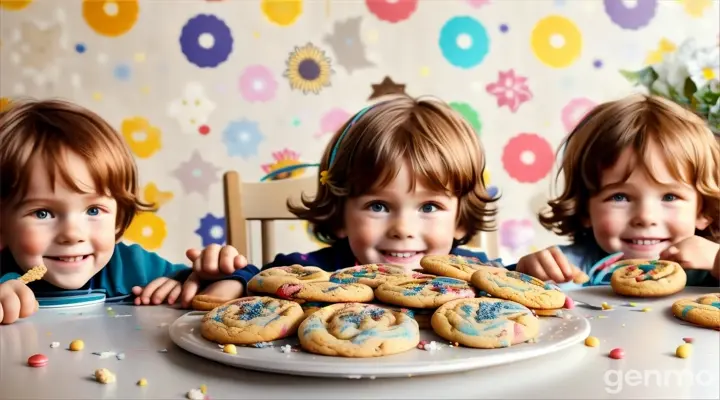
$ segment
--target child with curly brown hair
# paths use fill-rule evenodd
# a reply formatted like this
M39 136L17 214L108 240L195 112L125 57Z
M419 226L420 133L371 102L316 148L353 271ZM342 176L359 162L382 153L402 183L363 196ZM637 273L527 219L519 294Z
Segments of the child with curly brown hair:
M573 281L582 272L590 276L585 285L609 284L610 274L590 270L594 264L612 254L621 253L624 259L663 259L677 262L688 271L688 285L717 286L720 267L715 260L720 260L720 145L703 120L679 105L659 97L639 95L634 95L602 104L588 113L562 143L562 162L558 177L562 174L565 184L563 193L548 202L549 209L539 215L539 220L544 227L572 240L571 245L552 247L524 256L519 261L515 269L541 279L564 283Z
M361 264L388 263L403 265L407 269L420 269L420 259L426 255L452 254L478 257L483 262L490 262L485 254L458 247L466 243L480 231L492 230L496 210L487 206L496 200L489 196L482 178L485 165L484 151L472 127L445 103L434 100L397 97L364 108L349 120L333 137L326 148L320 164L318 192L311 198L303 196L301 205L288 202L289 210L300 219L309 221L317 238L330 246L308 254L295 253L278 255L268 267L297 264L318 267L330 271ZM217 246L204 252L212 252L210 259L218 259L213 253L224 252L228 265L239 256L234 248Z

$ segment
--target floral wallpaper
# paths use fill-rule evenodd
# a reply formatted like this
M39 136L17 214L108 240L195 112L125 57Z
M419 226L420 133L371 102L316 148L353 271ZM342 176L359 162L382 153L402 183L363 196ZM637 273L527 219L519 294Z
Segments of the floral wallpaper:
M168 1L132 0L0 0L0 107L6 107L15 97L63 97L87 106L106 118L128 142L140 168L143 200L158 203L159 212L139 214L124 237L175 262L183 261L185 248L225 242L221 173L233 168L247 181L257 181L270 172L292 164L317 162L332 133L353 114L370 101L387 94L434 95L450 103L472 125L486 148L491 192L501 195L499 233L503 257L509 262L529 251L564 241L541 228L534 217L552 192L555 169L554 153L562 138L594 104L636 91L619 73L620 69L635 70L662 60L689 36L711 43L718 40L720 2L709 0L199 0ZM309 236L306 222L278 222L276 248L280 251L308 251L322 246ZM285 179L318 172L311 167L278 176ZM259 257L258 241L253 241L254 257Z

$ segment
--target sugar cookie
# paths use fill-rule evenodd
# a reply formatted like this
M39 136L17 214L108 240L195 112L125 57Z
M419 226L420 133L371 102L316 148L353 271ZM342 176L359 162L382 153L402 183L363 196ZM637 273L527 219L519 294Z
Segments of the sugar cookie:
M715 293L702 296L696 299L681 299L672 304L672 311L674 315L682 320L704 327L716 329L720 329L720 293Z
M436 308L448 301L461 298L471 298L475 297L475 290L465 281L453 278L445 277L427 277L422 279L414 279L396 283L386 283L381 285L375 289L375 295L377 299L385 303L411 308Z
M287 283L279 287L273 295L283 299L294 300L301 302L324 302L329 303L362 302L368 302L374 299L373 290L369 286L357 283L353 284L343 284L326 281L321 281L317 282L297 283Z
M620 295L642 297L659 297L674 294L684 289L687 278L686 273L680 265L672 261L630 259L616 262L612 267L612 273L610 284L614 292Z
M23 275L18 279L27 284L28 284L34 281L40 280L44 276L47 271L47 267L43 265L38 265L40 266L35 266L30 269Z
M328 281L330 274L318 267L308 266L307 267L296 264L291 266L284 266L268 268L261 271L248 282L248 290L255 293L275 293L279 287L287 283L297 283L323 281Z
M192 298L191 306L193 310L202 311L209 311L226 303L233 299L224 299L217 297L205 295L197 295Z
M539 330L539 321L527 307L512 301L492 298L475 298L454 300L446 303L436 310L431 319L432 328L438 335L452 342L457 342L467 347L482 348L501 348L524 342L537 337Z
M436 275L450 277L463 280L469 282L473 273L482 268L496 268L499 266L490 262L486 263L475 257L470 257L455 255L432 255L425 256L421 259L420 263L424 270Z
M302 322L298 330L298 335L301 347L305 350L313 353L332 356L355 357L375 357L401 353L415 348L419 342L419 329L416 321L405 313L390 310L386 308L373 305L356 303L345 303L327 306L315 312Z
M222 344L252 344L260 342L267 342L294 335L304 315L302 308L295 302L267 297L252 296L233 300L205 314L201 321L201 333L204 338Z
M367 285L374 289L383 283L410 279L418 273L407 271L401 266L390 264L366 264L342 269L335 272L329 278L330 282L347 284L350 283L358 283Z
M497 298L511 300L533 309L555 309L562 308L565 303L565 294L555 285L551 283L546 283L534 277L519 272L502 269L494 269L480 270L473 274L471 281L475 287Z

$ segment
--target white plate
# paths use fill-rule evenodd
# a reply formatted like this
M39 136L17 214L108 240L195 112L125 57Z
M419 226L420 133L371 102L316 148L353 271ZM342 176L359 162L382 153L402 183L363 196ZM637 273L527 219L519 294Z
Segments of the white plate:
M556 352L583 341L590 334L590 323L571 309L567 314L567 319L552 317L541 318L541 331L538 343L527 343L499 349L474 349L462 347L448 347L446 341L429 330L421 330L421 340L436 341L442 344L441 350L431 351L413 349L404 353L384 357L364 358L348 358L317 355L302 351L283 353L280 347L286 344L297 346L297 337L273 342L273 347L257 348L237 346L237 355L225 354L219 345L204 339L200 333L200 322L204 313L191 312L177 319L171 326L169 332L172 341L185 350L201 357L235 367L293 375L357 379L364 378L402 377L448 373L489 367L528 359Z

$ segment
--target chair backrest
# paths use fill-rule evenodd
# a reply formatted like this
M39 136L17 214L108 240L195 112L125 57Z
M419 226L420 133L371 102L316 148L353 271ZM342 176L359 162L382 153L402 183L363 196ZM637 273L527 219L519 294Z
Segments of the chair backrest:
M242 182L239 172L233 171L227 171L223 176L227 243L235 247L241 254L255 258L250 252L248 236L249 221L261 221L261 238L262 260L263 265L270 263L275 258L273 220L297 220L296 216L287 210L287 199L298 201L301 195L312 196L317 192L317 177L294 178L260 182ZM498 244L496 232L482 232L474 237L466 247L482 249L491 258L498 258Z

